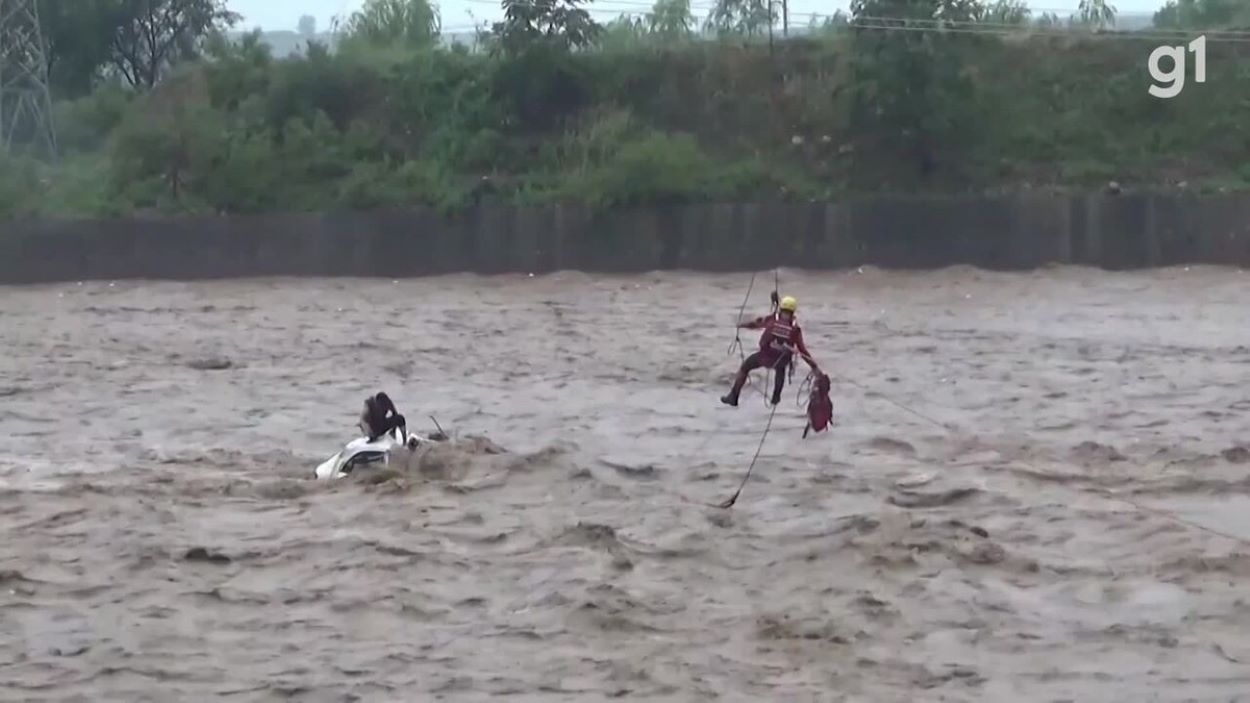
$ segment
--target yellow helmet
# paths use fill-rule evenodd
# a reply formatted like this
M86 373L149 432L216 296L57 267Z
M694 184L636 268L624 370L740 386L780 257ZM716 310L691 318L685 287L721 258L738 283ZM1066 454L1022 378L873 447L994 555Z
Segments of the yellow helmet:
M785 311L795 312L797 307L797 302L795 298L790 296L784 296L780 302L779 309Z

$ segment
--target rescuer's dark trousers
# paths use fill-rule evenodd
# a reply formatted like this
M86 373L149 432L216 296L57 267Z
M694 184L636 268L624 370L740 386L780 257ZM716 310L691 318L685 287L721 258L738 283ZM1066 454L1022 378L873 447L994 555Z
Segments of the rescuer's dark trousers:
M769 366L774 372L774 387L771 401L773 405L779 404L787 373L792 360L792 354L786 351L778 356L766 355L762 352L758 351L746 357L741 366L729 394L723 397L722 401L730 405L736 406L742 389L746 382L750 371Z

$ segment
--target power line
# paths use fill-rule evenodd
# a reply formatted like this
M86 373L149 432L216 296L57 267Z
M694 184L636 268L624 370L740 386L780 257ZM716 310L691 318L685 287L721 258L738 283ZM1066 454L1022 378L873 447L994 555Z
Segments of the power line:
M1092 33L1088 28L1039 25L1034 23L1016 24L968 20L910 19L904 20L886 17L863 17L848 21L846 26L856 28L889 31L949 32L1000 35L1037 35L1046 34L1066 36L1080 36L1099 39L1151 40L1185 39L1204 36L1213 42L1241 42L1250 41L1250 31L1240 30L1139 30L1127 32L1101 31Z
M841 26L863 30L890 32L940 32L992 36L1049 35L1098 40L1126 40L1133 41L1156 40L1185 40L1205 35L1211 43L1250 43L1250 30L1194 29L1190 30L1148 29L1128 31L1093 31L1088 27L1039 24L1036 19L1015 23L976 20L920 19L905 19L881 16L866 16L854 18L842 13L847 22ZM603 16L609 14L628 17L646 16L655 4L642 0L596 0L591 7L585 8L589 14ZM833 19L835 15L816 12L790 12L787 17L812 20ZM690 9L711 11L717 4L710 0L690 3ZM1044 14L1063 12L1076 16L1070 9L1038 8L1033 11ZM465 0L470 3L499 6L497 0ZM620 10L642 10L642 12L624 12ZM693 19L705 19L695 15Z

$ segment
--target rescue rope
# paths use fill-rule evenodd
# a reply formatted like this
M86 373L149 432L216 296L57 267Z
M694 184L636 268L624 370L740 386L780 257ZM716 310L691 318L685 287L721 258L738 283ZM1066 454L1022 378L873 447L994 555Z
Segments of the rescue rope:
M862 390L867 394L874 395L899 408L922 419L946 430L950 431L950 426L911 408L899 402L893 400L887 396L878 392L874 391L851 379L841 376L835 376L840 380L844 381Z
M772 366L766 367L765 376L764 387L761 395L765 403L765 407L769 407L771 396L770 389L773 381L772 374L775 370L777 365L782 361L780 357ZM778 311L780 301L779 294L779 269L774 267L774 289L770 295L770 315L775 315Z
M1242 544L1250 545L1250 539L1191 521L1177 515L1171 511L1144 505L1130 498L1121 495L1111 489L1103 488L1094 488L1091 492L1113 502L1117 502L1127 505L1140 512L1151 514L1179 525ZM727 509L734 505L748 481L770 430L777 406L773 406L757 450L739 487L729 499L712 507ZM951 427L882 394L873 392L861 384L844 377L839 378L863 390L873 394L900 408L950 433ZM813 374L809 371L807 379L803 380L803 386L813 380ZM1045 473L1028 464L1023 465L1040 474ZM800 386L800 396L795 400L801 402L802 386Z
M733 506L748 482L759 457L780 403L772 404L769 390L772 385L772 372L785 373L776 369L787 357L790 361L788 368L791 383L793 379L795 358L793 354L780 356L772 365L765 366L764 390L756 389L748 373L746 381L747 387L759 391L763 397L766 407L771 406L769 417L754 455L738 488L729 499L712 507L727 509ZM735 339L728 350L731 355L735 344L738 348L743 362L745 357L740 340L740 328L738 328L752 289L756 274L753 273L748 289L739 313L739 321L735 326ZM770 295L771 307L770 314L776 314L780 304L779 289L779 269L774 268L774 289Z
M722 509L727 509L733 506L747 483L756 464L767 436L770 430L772 422L779 404L772 407L767 423L754 456L743 479L735 493L727 500L721 503L710 507L716 507Z
M1250 539L1205 526L1181 517L1169 511L1144 505L1121 495L1110 489L1095 488L1092 492L1112 501L1127 505L1140 512L1152 514L1179 525L1244 544L1250 544ZM858 388L866 393L880 398L900 409L948 432L952 432L952 425L937 420L884 394L874 391L852 379L837 374L835 377ZM733 506L749 480L771 427L778 405L772 405L769 417L754 456L743 479L735 493L727 500L713 507L727 509ZM807 403L803 401L805 388L814 381L814 374L811 370L797 389L796 406L805 410L810 402L810 392ZM774 268L774 290L771 295L772 311L775 312L779 304L779 272ZM746 360L740 339L740 330L735 323L735 340L730 346L728 354L732 354L734 347L738 348L741 359ZM753 287L756 274L753 273L739 315L740 322ZM766 367L766 388L762 393L767 407L769 399L766 389L776 365ZM789 369L791 382L793 382L794 361L793 357ZM753 384L748 374L747 385L756 390Z
M756 274L752 273L751 279L739 313L738 319L735 323L735 340L731 342L727 351L727 356L731 356L736 346L740 354L740 361L745 361L745 354L740 339L740 334L741 330L738 326L745 311L745 308L749 300Z
M1116 493L1110 489L1095 488L1093 492L1113 501L1121 502L1141 512L1153 514L1176 524L1188 527L1243 544L1250 544L1250 539L1217 530L1183 518L1169 511L1144 505ZM835 377L858 388L868 394L875 395L898 408L947 431L952 431L951 425L939 421L883 394L872 390L852 379L842 376ZM739 487L729 499L713 507L727 509L733 506L748 482L770 429L778 405L772 405L769 417L755 454ZM734 347L738 348L741 361L746 360L740 339L740 323L750 296L756 276L753 272L739 315L739 321L735 325L735 338L729 348L727 355L731 355ZM810 402L810 395L807 403L803 402L804 388L814 381L814 373L809 370L805 380L799 385L795 405L805 410ZM772 312L775 313L779 305L779 270L774 268L774 289L771 295ZM775 369L775 365L766 367L765 390L760 391L767 407L770 398L767 392L771 375ZM795 359L792 354L789 369L791 383L793 380ZM747 386L755 390L754 386L748 373Z
M757 273L753 272L735 325L735 337L727 349L727 356L731 356L736 347L740 357L740 364L745 362L745 352L740 339L741 330L738 326L741 322L753 288ZM748 374L745 385L747 389L760 393L766 407L769 406L770 396L768 392L772 379L771 375L775 365L765 368L765 378L763 391L756 387L752 378ZM779 269L774 268L774 289L770 295L771 307L771 314L776 313L779 306ZM793 381L793 364L790 366L790 380Z
M810 403L810 395L811 385L815 379L815 373L809 369L805 379L798 385L796 393L796 407L806 412L807 408Z

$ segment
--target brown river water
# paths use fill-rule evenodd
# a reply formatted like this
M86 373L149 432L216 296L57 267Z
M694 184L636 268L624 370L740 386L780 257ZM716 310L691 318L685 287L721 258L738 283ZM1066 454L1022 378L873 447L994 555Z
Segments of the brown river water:
M750 274L456 276L415 280L260 280L202 283L124 282L0 288L0 699L7 701L478 701L509 695L521 701L1250 701L1250 450L1250 279L1239 270L1195 267L1123 274L1068 267L1008 275L958 268L929 273L780 271L782 293L796 296L809 347L834 378L832 428L801 440L800 369L776 414L751 480L731 511L707 507L734 493L770 416L760 393L746 390L737 409L718 403L740 358L728 348ZM363 396L384 388L418 431L433 429L432 414L457 440L335 484L309 481L313 467L352 437ZM747 313L765 313L773 272L760 273Z

